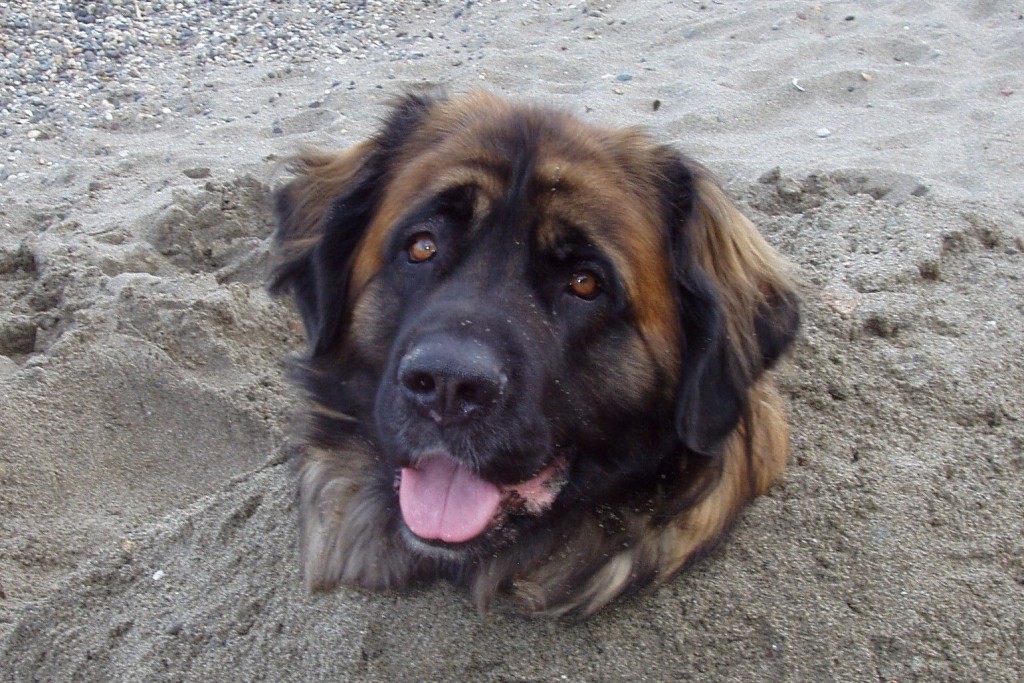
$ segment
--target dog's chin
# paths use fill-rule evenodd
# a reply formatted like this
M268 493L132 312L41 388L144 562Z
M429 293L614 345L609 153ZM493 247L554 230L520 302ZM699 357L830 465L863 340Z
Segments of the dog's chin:
M449 543L441 541L424 539L414 533L403 521L400 526L402 540L413 553L443 563L457 564L479 555L484 550L483 537L460 543ZM487 536L486 532L483 536Z

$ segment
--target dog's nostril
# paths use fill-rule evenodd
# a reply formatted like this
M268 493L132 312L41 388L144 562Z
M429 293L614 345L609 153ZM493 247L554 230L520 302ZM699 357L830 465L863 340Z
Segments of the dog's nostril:
M464 412L475 409L484 408L495 401L498 388L485 381L463 381L454 386L453 397L458 403Z
M433 376L427 372L414 372L405 373L402 379L404 386L408 389L418 394L430 394L435 391L437 384Z

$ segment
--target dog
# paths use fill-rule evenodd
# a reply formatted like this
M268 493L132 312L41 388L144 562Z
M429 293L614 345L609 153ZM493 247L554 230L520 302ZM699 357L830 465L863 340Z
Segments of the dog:
M501 607L528 614L590 616L619 595L663 582L709 548L727 531L742 507L781 476L788 453L788 424L769 370L789 347L799 327L799 302L783 261L729 199L707 169L639 131L598 128L559 110L514 103L480 91L459 97L411 94L394 101L378 133L344 152L307 149L292 162L292 178L274 195L278 222L270 290L292 295L308 336L308 351L291 362L291 374L304 393L297 468L301 563L310 589L327 590L343 584L378 590L399 589L443 578L465 586L479 610Z

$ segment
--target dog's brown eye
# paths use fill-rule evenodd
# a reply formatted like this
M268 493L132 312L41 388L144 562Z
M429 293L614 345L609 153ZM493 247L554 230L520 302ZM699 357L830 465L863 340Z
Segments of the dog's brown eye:
M569 287L574 294L579 297L585 299L594 299L600 291L600 283L598 278L592 271L586 270L580 270L573 273L569 283Z
M418 234L413 237L408 250L409 260L413 263L419 263L427 261L434 257L437 252L437 246L431 234L423 232Z

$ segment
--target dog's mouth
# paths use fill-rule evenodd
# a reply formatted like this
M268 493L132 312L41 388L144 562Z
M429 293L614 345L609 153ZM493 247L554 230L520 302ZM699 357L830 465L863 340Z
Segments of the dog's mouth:
M567 480L567 463L558 458L528 480L512 485L498 485L483 479L470 469L443 455L433 455L418 461L414 466L402 468L398 483L399 503L404 523L419 539L455 544L465 543L500 525L509 515L522 514L537 516L549 509Z

